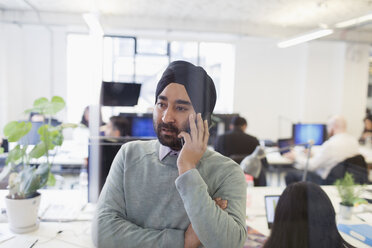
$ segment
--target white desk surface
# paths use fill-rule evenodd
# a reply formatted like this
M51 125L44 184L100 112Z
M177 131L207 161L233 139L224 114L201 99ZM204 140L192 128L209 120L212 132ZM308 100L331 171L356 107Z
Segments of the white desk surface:
M271 147L265 149L266 153L266 158L269 164L282 165L289 165L294 163L290 160L284 157L278 152L276 152L276 148L271 148ZM372 164L372 148L367 146L359 146L359 152L365 159L367 163L368 164ZM319 146L314 146L312 150L315 154L319 148Z
M247 207L246 211L247 219L246 224L250 226L265 235L269 237L270 231L267 225L264 197L266 195L280 195L284 189L284 187L254 187L252 188L248 188L247 195ZM330 199L337 215L339 211L339 205L340 199L338 195L337 190L334 186L322 186L322 189L326 192ZM357 247L363 248L364 247L368 248L372 247L365 244L342 232L339 232L345 240L351 244ZM351 220L346 221L342 219L337 216L337 223L354 224L361 224L365 223L353 215ZM363 205L361 207L355 210L355 212L364 210ZM372 185L369 185L368 188L372 190ZM371 198L372 194L367 195ZM368 223L368 224L372 225L372 223ZM368 205L371 207L371 204Z
M9 230L8 224L4 218L1 219L0 228L0 233L11 233L14 237L6 241L0 243L0 248L24 248L22 247L28 248L38 238L38 242L34 245L34 248L44 247L63 248L81 247L82 248L93 248L94 246L91 237L91 221L85 221L92 218L95 206L89 204L79 216L77 221L69 222L40 222L39 229L33 232L24 234L12 234ZM56 204L77 202L78 204L82 204L86 203L82 192L78 190L39 190L42 195L39 214L50 203ZM7 190L0 190L0 207L4 209L5 205L4 198L7 193ZM61 233L57 234L59 231L63 231Z
M13 234L14 237L4 242L0 243L0 248L29 247L37 238L38 240L34 247L73 248L71 247L94 248L91 238L91 221L75 221L62 223L56 222L41 222L38 230L25 234ZM280 195L285 187L254 187L248 188L247 197L247 219L246 224L267 236L271 233L267 227L264 198L265 195ZM86 201L82 192L78 190L41 190L42 195L40 211L50 203L59 203L76 201L84 204ZM339 205L339 198L335 186L321 186L330 198L337 214ZM363 243L341 232L345 240L357 247L370 247ZM92 216L94 211L95 205L90 205L77 219L86 219L86 216ZM9 233L8 223L3 220L0 224L0 233ZM364 223L353 215L352 221L347 221L348 224ZM0 190L0 198L4 199L7 192L6 190ZM5 208L5 203L2 199L0 202L0 208ZM345 223L344 220L338 219L338 223ZM367 188L372 189L371 184ZM56 233L62 231L59 235ZM372 197L370 194L368 197Z

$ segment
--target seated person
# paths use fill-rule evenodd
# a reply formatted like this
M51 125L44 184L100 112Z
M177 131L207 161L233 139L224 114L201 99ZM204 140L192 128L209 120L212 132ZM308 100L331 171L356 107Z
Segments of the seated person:
M245 132L247 126L247 122L245 118L238 116L232 118L229 128L231 129L224 134L217 137L214 148L218 152L219 152L223 155L231 158L239 164L244 158L246 156L252 154L256 147L259 146L259 142L257 138L246 133ZM264 166L257 178L254 178L254 186L266 186L266 175ZM265 164L266 160L262 162Z
M216 152L207 149L209 136L208 121L216 103L216 90L213 82L204 69L184 61L173 61L166 69L157 85L155 97L155 108L153 114L153 121L158 140L144 141L136 141L125 143L116 155L98 201L96 214L93 223L92 236L97 247L181 247L198 247L202 245L206 247L242 247L246 238L245 219L246 213L246 185L243 173L239 166L230 159L223 156ZM228 201L227 206L224 210L213 200L220 198Z
M336 218L334 209L330 200L326 193L316 184L309 182L300 182L289 185L280 196L275 212L274 221L270 235L263 247L264 248L332 248L349 248L353 247L344 240L338 231L336 224Z
M359 140L359 141L361 144L365 144L367 139L370 138L372 143L372 115L367 115L364 119L364 129Z
M114 116L110 117L109 121L106 125L104 133L105 133L105 136L112 137L123 137L128 135L129 124L126 118L125 118L121 116Z
M327 177L330 171L339 163L358 154L359 145L357 139L346 132L347 127L346 120L341 116L332 116L327 123L327 130L329 139L323 143L313 157L309 159L307 178L307 180L321 185ZM292 151L283 155L296 163L294 165L297 170L289 171L285 178L287 185L294 182L301 181L303 174L303 169L305 169L307 160L307 153L296 153Z
M222 135L218 136L214 146L215 151L219 152L223 155L228 157L232 155L248 155L252 153L259 144L259 142L257 138L246 133L245 132L247 125L247 121L242 117L237 116L232 119L230 125L230 131L229 131Z

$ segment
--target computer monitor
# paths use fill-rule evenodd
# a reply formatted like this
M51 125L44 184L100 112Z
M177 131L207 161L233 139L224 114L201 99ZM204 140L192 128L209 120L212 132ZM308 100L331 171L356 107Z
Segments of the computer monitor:
M268 228L271 229L272 225L273 225L275 213L276 207L280 197L280 195L265 195L265 209L267 220Z
M128 134L129 136L136 137L152 138L156 137L156 134L153 127L153 117L152 113L120 113L120 117L121 116L127 119L129 127Z
M278 139L277 143L279 150L280 154L282 155L290 151L290 148L293 144L293 139L291 138L287 138L289 139Z
M102 82L101 91L101 104L104 106L133 106L137 105L141 87L141 84L134 83L112 82Z
M326 125L324 124L307 124L299 123L293 125L293 137L294 143L295 145L307 143L311 140L314 141L314 145L320 145L326 140L327 136L327 132Z
M154 130L152 117L133 117L132 120L131 125L132 123L131 132L132 136L137 137L155 137L157 136Z

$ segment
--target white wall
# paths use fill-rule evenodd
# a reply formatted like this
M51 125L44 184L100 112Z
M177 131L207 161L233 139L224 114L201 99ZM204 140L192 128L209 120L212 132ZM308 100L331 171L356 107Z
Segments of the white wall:
M50 31L45 27L37 25L28 25L0 24L1 29L0 44L0 73L1 98L0 103L1 116L0 123L0 136L4 126L8 121L18 119L27 119L27 116L22 113L26 109L32 107L33 101L40 97L45 97L49 98L54 95L66 96L66 40L64 28L56 28ZM62 113L61 117L65 116Z
M358 137L362 129L362 121L366 105L368 69L368 58L369 46L337 42L317 41L284 49L276 48L276 41L268 39L245 38L237 40L236 45L234 104L234 112L238 112L247 119L249 124L248 132L262 138L267 138L275 140L279 137L287 137L291 135L291 122L325 122L330 114L339 113L345 115L349 123L349 128L352 134ZM6 24L0 24L0 42L0 136L4 125L8 121L22 117L21 112L30 106L33 100L42 96L60 95L66 99L67 76L66 69L66 29L52 27L52 33L42 26ZM85 93L81 92L83 98Z
M291 136L291 122L315 122L325 123L330 115L341 114L345 116L349 124L349 131L358 138L362 129L362 120L365 114L368 76L368 66L369 46L338 42L316 41L284 49L277 49L275 40L243 39L236 43L236 85L234 93L234 111L247 118L249 124L248 132L263 138L274 140Z

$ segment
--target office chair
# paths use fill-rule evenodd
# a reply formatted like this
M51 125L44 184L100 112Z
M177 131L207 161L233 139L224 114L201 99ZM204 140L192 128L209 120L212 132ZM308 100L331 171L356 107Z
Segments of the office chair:
M327 177L324 181L325 186L326 185L333 185L336 180L344 177L345 173L347 172L353 175L354 179L355 182L361 184L369 183L368 178L368 173L367 164L363 156L359 154L350 158L348 158L338 164L332 169Z

